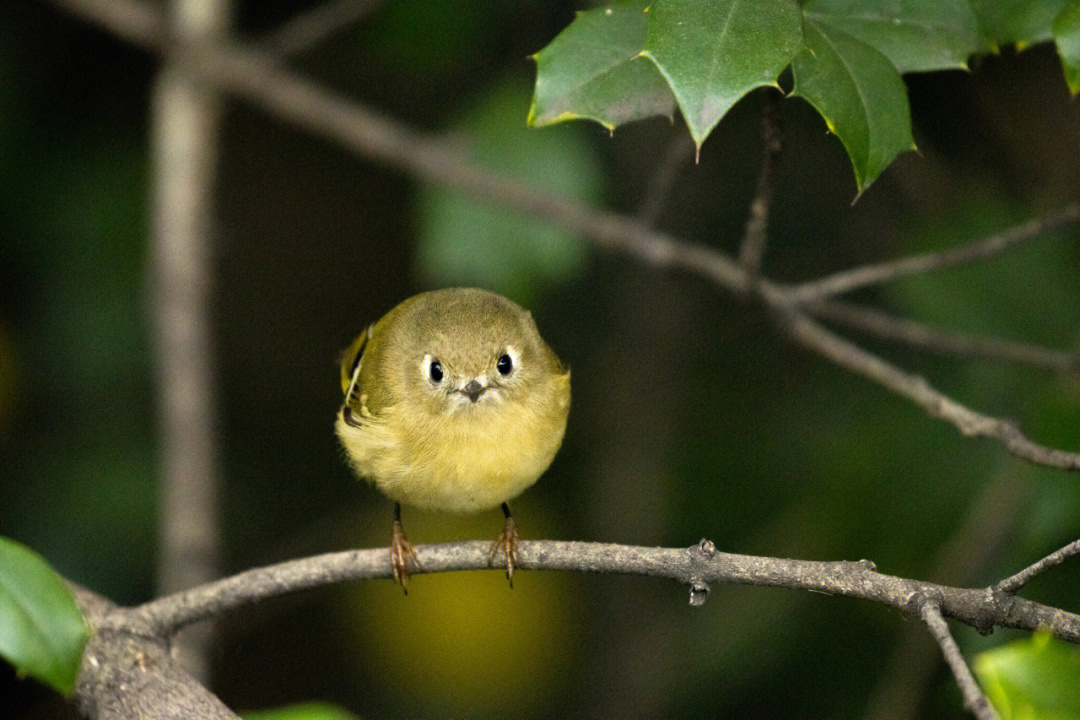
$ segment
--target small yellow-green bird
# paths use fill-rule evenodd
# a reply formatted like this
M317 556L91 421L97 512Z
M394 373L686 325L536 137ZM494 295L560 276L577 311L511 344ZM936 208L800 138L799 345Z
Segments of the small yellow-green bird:
M532 485L549 466L563 440L570 404L570 372L541 337L531 314L506 298L482 289L452 288L423 293L405 300L364 331L342 356L341 377L344 399L336 420L336 432L355 471L395 501L390 558L395 579L407 590L409 565L416 565L416 555L401 525L400 503L428 509L468 513L501 506L506 519L503 531L491 548L492 559L500 549L505 553L507 578L512 581L519 535L507 502Z

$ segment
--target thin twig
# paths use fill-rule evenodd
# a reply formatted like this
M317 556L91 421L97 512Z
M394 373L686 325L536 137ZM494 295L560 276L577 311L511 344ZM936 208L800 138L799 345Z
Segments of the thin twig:
M637 218L648 227L655 226L673 187L679 171L693 155L694 146L687 132L680 126L673 130L672 135L655 167L650 178L641 203L636 213Z
M914 347L929 350L941 354L1020 364L1061 373L1080 373L1080 356L1074 353L1051 350L1037 346L943 330L915 321L890 315L877 310L863 307L839 300L820 300L807 303L806 310L817 317L886 339L898 341Z
M1080 221L1080 203L1075 203L1053 213L1026 221L987 238L945 251L913 256L859 267L803 283L792 288L792 299L801 303L849 292L855 289L881 283L907 275L923 273L969 263L987 260L1017 245L1040 238L1054 230Z
M930 415L951 422L964 436L993 438L1001 442L1010 453L1038 464L1068 470L1080 470L1080 454L1047 447L1034 442L1028 438L1011 422L979 413L968 408L932 387L923 377L909 373L826 329L799 310L789 310L784 316L788 330L795 339L846 369L869 378L916 403Z
M1061 563L1069 557L1080 554L1080 539L1068 544L1019 572L1003 580L995 585L993 589L998 592L1011 594L1016 592L1042 572Z
M997 558L1015 526L1023 485L1012 473L1004 468L984 487L955 532L940 548L928 574L930 580L966 585L977 580ZM925 633L916 624L908 624L900 630L900 638L873 693L865 717L875 720L905 720L919 716L919 705L938 666L938 648L927 640Z
M751 284L757 279L767 242L769 209L774 190L775 166L782 148L778 117L778 101L776 92L768 91L762 111L762 131L764 143L763 157L755 196L751 204L743 240L739 250L739 263L746 272Z
M932 602L926 602L921 606L920 614L934 638L938 643L960 689L964 700L964 705L980 720L998 720L998 714L978 685L949 630L939 606Z
M539 190L531 185L466 161L453 144L414 132L278 66L265 54L228 44L178 51L189 69L220 89L225 89L282 119L334 140L358 154L405 172L420 180L442 184L470 196L533 215L590 238L600 250L626 253L656 268L681 269L699 275L732 292L742 292L747 284L747 272L730 257L709 247L682 241L648 228L638 221ZM997 438L1011 452L1035 463L1073 470L1080 468L1080 454L1045 447L1028 440L1013 424L980 414L929 387L925 382L824 329L801 313L788 313L797 318L792 334L799 342L843 366L878 382L919 404L934 416L952 422L965 434ZM146 16L147 6L128 0L49 0L80 15L115 28L123 37L155 50L161 50L161 39ZM757 294L769 307L786 313L796 305L792 291L761 278L756 285Z
M262 44L268 53L280 58L298 55L315 47L347 26L357 23L368 14L375 11L383 4L384 0L327 0L325 2L298 14L278 27L263 38Z
M711 542L704 541L689 548L644 547L590 542L528 541L520 543L518 568L522 570L566 570L644 575L674 579L689 586L698 599L705 597L710 581L790 588L871 600L911 614L919 614L922 596L938 598L945 615L985 631L996 626L1030 630L1042 628L1063 639L1080 644L1080 616L1010 595L992 595L984 589L961 589L877 573L870 562L822 562L729 554L717 551ZM352 580L392 577L389 548L378 548L330 553L251 570L191 590L173 594L124 611L132 620L147 624L162 633L170 633L190 623L289 592ZM490 542L472 541L416 546L418 565L413 574L499 568L490 555Z

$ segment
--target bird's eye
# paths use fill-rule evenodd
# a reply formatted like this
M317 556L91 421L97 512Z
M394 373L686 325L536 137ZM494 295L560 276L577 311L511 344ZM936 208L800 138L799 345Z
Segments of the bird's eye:
M440 360L434 359L430 363L428 371L430 379L435 383L441 382L444 376L444 372Z
M509 354L504 354L497 360L496 368L501 375L506 376L510 374L513 369L513 362Z

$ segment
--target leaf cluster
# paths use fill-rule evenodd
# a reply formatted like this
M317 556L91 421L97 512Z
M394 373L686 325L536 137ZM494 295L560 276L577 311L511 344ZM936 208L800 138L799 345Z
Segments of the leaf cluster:
M793 0L720 0L704 3L693 0L630 0L583 12L535 57L538 72L529 123L538 126L579 118L592 119L610 129L637 119L670 114L677 105L698 148L737 101L757 87L777 86L786 69L791 68L791 95L804 98L822 115L829 130L839 137L851 159L860 192L871 184L902 151L915 149L903 73L966 68L971 57L1013 44L1019 48L1055 39L1071 91L1080 93L1080 0L807 0L801 7Z

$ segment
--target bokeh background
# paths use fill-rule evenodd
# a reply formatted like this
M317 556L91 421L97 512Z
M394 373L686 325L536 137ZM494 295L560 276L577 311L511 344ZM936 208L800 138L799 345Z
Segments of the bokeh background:
M546 338L574 371L574 402L565 446L546 476L513 506L524 536L686 546L708 536L723 550L811 559L873 559L884 572L957 584L989 583L1075 538L1080 530L1080 477L1019 463L990 441L972 441L875 385L841 371L783 338L762 313L695 277L659 272L529 220L494 212L361 159L238 102L226 103L213 258L213 334L224 572L319 552L388 542L391 504L348 472L331 430L339 399L336 355L363 326L417 290L457 284L484 284L531 307ZM915 717L962 717L958 691L916 623L879 605L775 589L715 586L705 607L689 608L686 589L666 580L522 572L511 592L499 572L417 577L407 598L389 582L359 583L291 596L223 619L213 656L213 687L232 708L248 709L316 699L371 717L866 717L885 707L898 677ZM148 296L149 95L158 65L151 57L34 0L6 0L0 6L0 532L37 549L66 576L125 604L155 596L157 439ZM445 135L478 160L603 207L634 215L653 204L659 229L734 253L760 169L762 91L741 101L709 138L696 165L682 123L656 119L609 132L586 122L533 131L524 128L534 67L529 58L572 20L575 2L390 0L368 18L290 62L305 73L414 128ZM801 100L781 101L782 153L764 271L792 282L875 259L961 244L1080 197L1080 117L1051 46L978 59L972 71L907 76L919 153L904 154L856 203L852 170L839 142ZM1070 350L1080 341L1080 246L1074 229L979 266L894 282L855 299L943 326ZM1013 418L1045 444L1080 450L1080 380L1026 368L938 357L868 340L868 344L980 410ZM495 537L501 515L442 516L406 509L406 525L414 542ZM0 715L31 718L69 714L48 691L0 666ZM237 4L237 33L254 41L310 3L267 0ZM1077 612L1080 572L1049 572L1024 595ZM966 628L956 630L964 651L974 653L1015 637L1002 630L985 639ZM659 165L680 156L671 192L652 199L648 190ZM925 683L906 682L905 657L924 669Z

